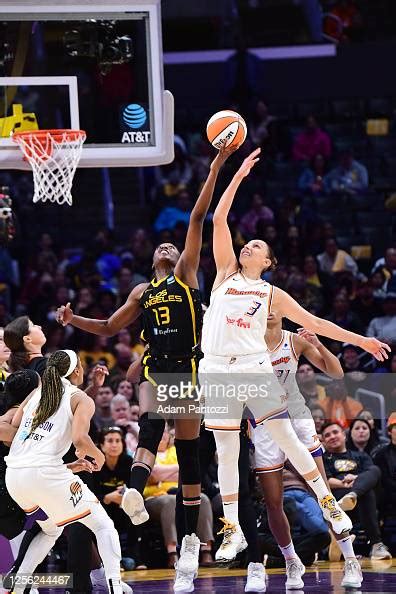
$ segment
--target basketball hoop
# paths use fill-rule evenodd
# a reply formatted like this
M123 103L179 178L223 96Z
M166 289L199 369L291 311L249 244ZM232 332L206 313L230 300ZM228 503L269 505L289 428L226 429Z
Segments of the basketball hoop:
M33 202L46 201L72 205L71 187L76 168L81 156L82 146L86 138L86 133L81 130L66 130L42 130L22 132L15 132L12 137L13 141L17 143L23 152L25 158L30 164L33 170L34 190Z

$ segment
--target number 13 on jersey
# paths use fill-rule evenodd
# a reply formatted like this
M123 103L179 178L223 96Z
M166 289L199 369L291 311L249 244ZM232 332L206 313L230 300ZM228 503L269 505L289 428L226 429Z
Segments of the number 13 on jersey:
M157 325L166 325L170 323L170 312L169 307L165 306L162 307L157 308L153 308L152 312L153 311L154 312L156 319Z

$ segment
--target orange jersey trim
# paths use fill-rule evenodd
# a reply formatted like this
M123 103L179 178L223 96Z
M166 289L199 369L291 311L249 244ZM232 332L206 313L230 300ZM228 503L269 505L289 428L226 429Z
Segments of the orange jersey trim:
M205 428L207 429L214 430L233 431L239 431L240 429L240 424L236 426L220 426L208 425L205 421Z
M299 358L297 355L294 345L294 333L290 332L289 339L290 339L291 351L293 355L293 356L298 363Z
M86 517L91 514L91 511L90 510L86 510L80 514L71 518L65 520L56 524L59 527L65 526L66 524L71 523Z
M284 342L284 331L282 328L281 333L281 339L279 343L277 344L275 348L271 350L269 349L268 351L270 355L271 355L278 351L283 344Z
M283 463L269 467L259 468L255 468L255 471L261 473L268 472L272 472L276 471L281 470L284 468L284 463Z
M22 510L27 514L31 514L39 509L39 506L34 506L33 508L27 509Z

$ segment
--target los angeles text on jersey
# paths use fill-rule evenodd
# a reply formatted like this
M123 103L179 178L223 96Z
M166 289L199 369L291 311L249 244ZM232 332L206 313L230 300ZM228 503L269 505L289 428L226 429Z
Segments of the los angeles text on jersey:
M144 308L148 308L154 305L162 304L167 303L180 303L184 300L181 295L172 294L168 294L166 289L165 289L153 296L152 297L151 293L144 303Z

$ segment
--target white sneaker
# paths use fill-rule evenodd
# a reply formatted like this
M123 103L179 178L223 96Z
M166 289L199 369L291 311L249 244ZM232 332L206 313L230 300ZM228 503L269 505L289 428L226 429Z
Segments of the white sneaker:
M178 561L178 569L183 572L197 572L199 565L200 539L194 534L190 535L185 535L182 542L180 553L180 557Z
M247 547L247 543L239 524L234 524L229 522L224 518L219 518L224 524L223 528L217 534L224 534L223 541L216 553L215 557L216 561L223 562L229 562L235 559L236 555Z
M349 517L340 507L334 496L328 495L318 502L323 512L324 519L330 523L334 532L337 534L342 534L352 529L352 523Z
M343 569L344 576L341 583L341 586L347 588L360 588L363 578L361 567L359 561L356 559L347 559L344 565L344 571Z
M126 489L121 502L121 507L130 518L133 525L139 525L149 520L149 515L144 505L144 500L141 494L137 490L132 488L133 489Z
M286 589L293 590L300 590L304 588L304 583L302 577L305 572L305 567L299 558L286 559L286 573L287 577L286 584Z
M381 560L390 559L393 557L384 543L380 542L373 545L370 552L370 558L373 560Z
M173 587L174 592L189 593L194 591L194 580L198 575L197 571L183 571L179 568L179 564L175 562L175 566L176 574L175 579Z
M133 594L133 589L128 584L123 581L121 581L121 585L123 594Z
M93 593L109 594L108 584L106 578L104 568L103 566L99 568L91 571L90 576L91 581L92 585ZM122 581L121 582L122 592L125 594L133 594L133 590L129 585ZM32 589L30 593L32 594Z
M247 581L245 588L245 592L258 592L262 593L266 591L266 577L264 565L261 563L256 563L250 562L248 566Z

